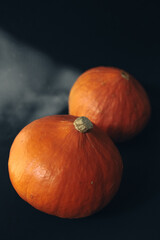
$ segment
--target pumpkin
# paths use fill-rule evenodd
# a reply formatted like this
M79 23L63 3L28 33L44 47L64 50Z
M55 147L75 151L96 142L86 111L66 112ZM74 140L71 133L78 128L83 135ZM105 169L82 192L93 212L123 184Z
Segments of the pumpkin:
M131 138L138 133L144 128L148 121L150 116L151 109L149 100L147 95L144 89L138 81L132 76L128 73L123 70L117 68L111 67L97 67L89 70L81 74L71 89L69 97L69 113L76 116L81 116L83 115L87 117L100 128L105 132L115 141L124 141Z
M83 117L78 118L68 115L59 115L45 117L34 121L22 129L15 139L11 147L8 165L10 179L14 188L20 197L37 209L49 214L58 216L64 218L79 218L88 216L101 209L108 204L118 190L120 184L122 172L122 161L119 152L111 140L93 124L87 118Z

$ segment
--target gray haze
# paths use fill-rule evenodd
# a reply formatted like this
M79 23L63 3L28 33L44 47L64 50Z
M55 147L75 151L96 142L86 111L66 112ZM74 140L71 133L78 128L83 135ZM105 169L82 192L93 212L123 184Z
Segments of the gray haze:
M58 114L67 106L68 96L69 91L72 85L80 73L78 70L67 66L63 66L54 62L54 58L53 60L40 52L35 50L28 46L26 46L22 43L17 41L6 33L0 31L0 123L5 122L13 127L18 124L23 125L28 123L36 119L47 115Z

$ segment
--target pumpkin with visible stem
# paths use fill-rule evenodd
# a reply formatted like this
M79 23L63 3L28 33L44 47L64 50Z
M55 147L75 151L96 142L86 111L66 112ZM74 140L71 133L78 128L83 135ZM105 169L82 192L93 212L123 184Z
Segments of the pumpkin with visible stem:
M111 67L97 67L89 70L83 73L77 80L74 84L70 92L69 99L69 113L76 116L80 116L83 115L87 117L104 131L115 141L124 141L131 138L138 133L144 128L148 121L150 117L151 109L149 100L147 95L144 89L138 81L132 76L123 70L117 68Z
M118 190L121 180L123 164L119 152L111 140L93 124L87 118L83 117L78 118L68 115L59 115L46 117L34 121L22 129L15 139L11 147L8 166L10 179L13 186L21 198L26 201L34 207L46 213L65 218L79 218L88 216L101 209L108 204Z

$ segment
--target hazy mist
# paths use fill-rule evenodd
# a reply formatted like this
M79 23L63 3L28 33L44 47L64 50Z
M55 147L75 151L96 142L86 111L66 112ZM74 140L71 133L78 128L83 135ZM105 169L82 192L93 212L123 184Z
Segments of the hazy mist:
M79 70L67 66L63 66L54 62L54 59L51 59L40 52L16 40L4 32L0 31L0 122L5 122L14 127L15 122L19 122L20 125L26 124L38 118L49 115L61 113L67 105L69 91L72 85L80 73Z

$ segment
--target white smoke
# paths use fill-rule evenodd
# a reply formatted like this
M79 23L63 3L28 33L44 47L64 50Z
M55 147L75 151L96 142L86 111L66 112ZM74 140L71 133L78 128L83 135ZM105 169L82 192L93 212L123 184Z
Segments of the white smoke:
M7 34L1 31L0 32L0 122L6 120L12 125L18 122L27 124L33 120L47 115L58 114L67 106L69 90L80 73L78 70L71 67L66 67L56 63L44 54L30 47L26 46L22 43L17 41Z

